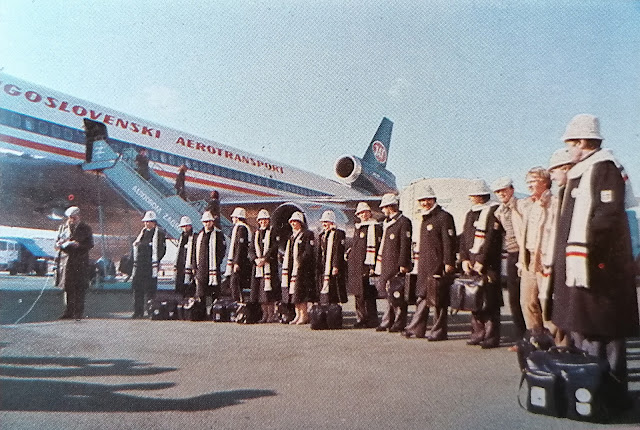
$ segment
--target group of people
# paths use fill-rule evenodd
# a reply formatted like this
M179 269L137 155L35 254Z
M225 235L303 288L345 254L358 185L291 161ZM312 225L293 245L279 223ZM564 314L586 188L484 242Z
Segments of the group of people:
M326 210L321 217L322 231L317 237L307 226L304 213L294 212L288 220L291 230L283 254L279 256L280 239L272 227L269 212L263 208L257 215L257 230L251 231L244 208L236 208L232 214L233 227L228 247L216 214L206 211L202 217L203 229L195 233L190 218L183 216L175 269L177 290L200 301L221 295L222 274L229 278L232 299L261 304L263 322L274 322L278 319L276 303L293 306L296 312L291 324L309 323L309 303L346 303L348 293L355 296L356 328L368 328L436 341L446 340L450 285L457 274L482 278L483 308L472 313L469 344L491 349L500 346L500 308L503 304L501 276L505 277L516 336L548 330L559 345L572 345L609 361L613 373L626 391L627 379L625 337L638 335L639 326L634 267L626 208L637 204L622 166L602 144L598 117L581 113L570 121L563 137L565 146L552 153L548 167L534 167L525 174L530 196L517 199L511 178L495 179L490 189L483 180L474 181L468 193L472 206L466 215L461 234L457 234L452 215L439 205L434 190L426 185L417 197L423 216L414 243L411 220L400 212L397 195L384 194L379 206L386 218L379 224L366 201L357 205L354 238L347 248L345 232L337 227L335 213ZM146 224L133 244L134 258L133 280L135 319L143 316L145 297L156 292L158 265L165 252L164 232L156 226L155 212L149 210L141 220ZM60 231L58 245L62 256L84 259L92 245L90 228L79 221L79 208L67 210L68 222ZM70 275L75 272L62 259L61 264L69 304L63 317L81 317L83 300ZM412 271L416 274L416 308L411 320L407 322L406 282L401 281ZM379 321L375 299L385 296L389 306ZM502 252L507 256L506 272L502 274ZM432 325L427 331L430 308L434 309ZM226 254L227 266L220 268ZM493 192L499 203L490 199Z

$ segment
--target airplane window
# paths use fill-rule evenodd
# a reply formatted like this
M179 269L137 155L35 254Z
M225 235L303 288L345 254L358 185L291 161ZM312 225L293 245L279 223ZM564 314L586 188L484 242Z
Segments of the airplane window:
M34 131L35 129L35 123L33 119L29 118L25 118L25 126L26 130L30 131Z
M47 122L41 121L40 121L38 125L38 129L41 134L43 134L48 135L49 131L49 126Z
M11 115L12 125L12 126L20 128L22 124L21 117L19 114L15 113Z
M73 141L73 132L71 129L67 128L65 128L64 131L64 139L69 141Z
M6 251L7 249L7 242L1 241L0 242L0 251Z
M51 126L51 135L56 138L59 138L61 135L61 127L57 125L53 124Z

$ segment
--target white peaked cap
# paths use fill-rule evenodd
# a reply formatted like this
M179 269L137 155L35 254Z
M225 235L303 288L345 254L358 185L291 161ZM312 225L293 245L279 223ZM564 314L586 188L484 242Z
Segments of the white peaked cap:
M588 114L577 114L568 124L562 139L564 141L576 139L591 139L604 140L600 133L600 124L599 120L596 116Z
M231 215L232 218L235 218L233 217L239 218L246 219L246 211L245 209L240 207L236 207Z
M205 211L202 216L201 221L201 222L210 221L215 221L215 218L210 211Z
M428 199L436 198L436 195L432 187L428 185L422 187L421 188L417 194L417 200L421 200Z
M265 209L261 209L258 214L257 216L257 220L266 219L270 219L270 215L268 211Z
M156 213L154 211L150 210L151 211L147 211L142 219L142 221L157 221Z
M548 170L551 170L557 167L567 164L573 164L573 160L570 153L568 148L562 148L555 151L552 155L549 162Z
M379 207L382 208L386 206L394 205L398 205L399 203L398 197L396 195L391 193L386 193L388 194L384 194L381 200Z
M76 206L72 206L65 210L65 216L68 217L76 215L79 215L80 211L80 209Z
M503 189L508 188L513 186L513 182L511 178L504 176L506 177L501 177L493 181L491 185L491 189L495 192Z
M291 216L289 220L289 224L290 223L293 221L298 221L302 223L304 223L304 217L301 211L295 211Z
M335 213L331 210L326 210L328 211L324 211L320 220L322 222L326 221L327 222L336 223L336 217Z
M485 181L481 179L477 179L479 180L474 180L471 184L469 188L468 195L471 196L490 195L491 191Z
M359 203L358 204L355 213L355 215L358 215L359 213L367 211L371 211L371 209L369 205L365 202L361 202Z
M192 225L192 221L191 221L190 217L186 216L182 216L180 220L179 227L183 227L185 226Z

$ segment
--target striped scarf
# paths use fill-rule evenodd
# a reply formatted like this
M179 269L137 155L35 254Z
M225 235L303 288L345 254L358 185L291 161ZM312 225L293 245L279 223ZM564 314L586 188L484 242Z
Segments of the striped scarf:
M264 229L265 235L262 241L262 248L259 239L259 233L261 230L256 230L254 237L254 246L257 259L264 258L264 256L269 250L271 243L270 234L271 236L271 228ZM264 292L272 291L271 280L271 269L269 261L265 260L264 266L260 267L256 266L255 277L264 279Z
M157 278L158 274L159 265L158 256L158 227L155 227L151 243L152 249L152 278ZM138 246L143 235L147 228L143 228L139 234L133 244L133 260L134 264L132 274L132 278L136 273L137 269L138 253Z
M364 264L370 266L374 266L376 263L376 243L375 226L379 224L374 219L354 224L357 231L363 226L367 226L366 247L366 252L365 257Z
M336 230L333 228L328 231L326 236L325 261L323 277L323 281L322 288L320 292L322 294L328 294L329 290L330 280L332 268L333 248L334 239Z
M382 255L384 247L386 234L387 229L391 226L396 223L400 216L399 212L394 215L394 218L390 219L385 219L383 222L383 231L382 238L377 258L374 273L379 276L382 272Z
M483 204L475 205L470 209L475 212L480 211L479 217L473 224L475 228L474 239L472 247L469 251L473 254L478 254L483 246L486 236L488 216L491 208L497 204L493 202L488 202Z
M235 250L235 246L236 242L237 232L240 227L243 226L247 229L247 237L251 237L251 232L248 225L242 221L238 221L234 226L232 232L231 241L231 245L228 252L227 259L226 269L224 275L229 277L233 272L233 264L234 266L233 258Z
M192 232L188 237L186 244L186 250L185 265L184 270L185 274L184 283L191 283L193 274L192 265L192 256L193 248L192 243L193 245L193 238L194 236Z
M298 256L299 245L301 242L301 238L302 230L293 235L289 240L286 247L282 269L282 284L285 286L289 285L289 294L294 294L296 286L297 278L299 267L297 255ZM293 267L289 268L289 259L292 251L293 253ZM293 241L293 249L291 249L291 244Z
M208 285L211 285L218 286L217 274L218 276L217 268L218 264L217 263L217 233L218 229L214 228L211 232L210 238L208 244L208 252L209 250L208 259ZM198 262L201 255L205 233L204 229L199 233L196 245L196 262Z

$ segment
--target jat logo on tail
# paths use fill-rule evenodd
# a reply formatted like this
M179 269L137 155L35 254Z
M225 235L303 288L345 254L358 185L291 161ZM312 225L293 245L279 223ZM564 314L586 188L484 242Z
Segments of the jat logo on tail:
M384 145L379 141L374 141L372 149L373 149L373 153L378 162L383 163L387 162L387 151Z

